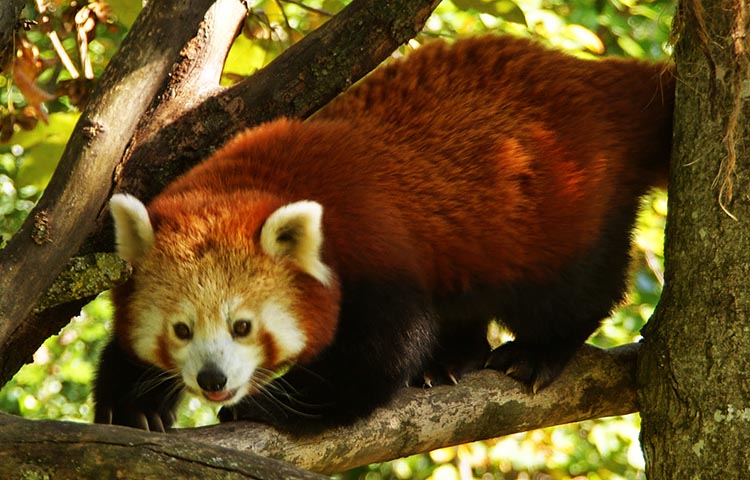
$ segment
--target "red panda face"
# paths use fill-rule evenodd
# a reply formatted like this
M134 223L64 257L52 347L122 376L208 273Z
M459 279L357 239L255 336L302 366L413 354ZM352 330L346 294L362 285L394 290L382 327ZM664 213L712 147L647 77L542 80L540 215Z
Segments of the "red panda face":
M147 210L136 198L117 194L111 201L120 255L135 266L127 297L116 305L118 311L116 334L138 358L179 377L188 390L218 404L230 405L263 387L284 366L312 356L332 341L338 314L338 289L332 274L320 259L320 206L311 202L299 202L280 207L264 220L259 238L242 244L217 237L216 217L204 227L197 218L183 228L163 228L153 231Z

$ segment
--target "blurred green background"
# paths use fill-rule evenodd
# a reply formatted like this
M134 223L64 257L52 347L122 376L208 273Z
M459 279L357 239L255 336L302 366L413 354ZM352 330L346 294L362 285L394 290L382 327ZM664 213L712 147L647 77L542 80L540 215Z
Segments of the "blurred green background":
M141 9L141 0L78 1L54 0L41 13L34 2L28 2L24 17L31 21L17 42L21 52L16 58L12 75L7 67L0 77L0 247L6 243L39 198L57 163L88 93ZM643 460L638 439L639 419L635 414L528 432L494 440L444 449L391 462L367 466L337 476L343 479L580 479L643 479ZM404 53L432 37L458 37L491 32L533 37L547 44L584 57L615 55L662 61L669 56L668 40L674 5L664 0L444 0L428 21L424 31L400 51ZM23 417L92 421L91 388L97 357L110 328L112 309L105 292L87 307L58 335L47 340L23 369L0 392L0 409ZM263 0L250 2L252 11L226 62L224 82L228 84L250 75L308 32L316 28L348 2L341 0L304 0L304 7L295 1ZM660 294L662 281L662 243L666 204L665 193L659 190L644 200L633 251L632 287L626 303L612 315L590 341L598 346L609 347L638 340L638 332L652 312ZM215 422L214 412L195 398L186 399L180 411L180 426L204 425ZM82 59L76 38L82 31L87 40L87 57Z

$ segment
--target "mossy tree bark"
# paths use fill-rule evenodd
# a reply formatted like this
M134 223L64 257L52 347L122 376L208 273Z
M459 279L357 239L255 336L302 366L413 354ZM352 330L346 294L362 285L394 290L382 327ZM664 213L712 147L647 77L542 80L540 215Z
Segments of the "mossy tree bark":
M680 0L674 27L677 88L674 141L665 248L666 283L658 309L644 332L645 344L638 364L639 398L642 415L642 439L649 479L746 478L750 472L750 450L746 447L750 422L750 303L748 252L750 248L750 166L748 106L750 82L749 5L745 0Z

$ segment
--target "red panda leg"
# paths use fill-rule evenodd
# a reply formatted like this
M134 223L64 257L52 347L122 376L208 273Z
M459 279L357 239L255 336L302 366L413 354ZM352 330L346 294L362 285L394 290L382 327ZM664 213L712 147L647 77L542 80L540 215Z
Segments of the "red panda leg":
M418 387L456 384L461 377L470 372L484 368L490 351L490 346L487 340L487 321L485 316L478 319L467 319L440 314L440 320L442 325L438 342L426 364L424 370L410 380L409 385Z
M366 283L350 284L343 282L339 329L334 342L312 362L296 365L282 377L275 380L261 392L245 399L235 406L223 408L220 414L221 421L237 419L258 421L272 424L285 430L300 433L318 431L330 426L346 424L365 416L388 401L396 390L405 386L408 380L421 372L424 364L437 340L437 322L428 296L416 289L405 287L397 283L387 285Z
M94 388L95 418L96 423L121 425L153 431L164 431L172 426L175 420L174 411L180 397L181 391L179 380L160 369L137 361L120 348L117 340L113 338L102 352Z
M622 300L626 286L626 274L629 261L630 238L637 202L634 197L633 204L614 214L608 220L597 241L592 248L561 270L553 281L545 283L530 283L522 285L514 285L499 296L501 301L497 308L498 318L515 334L515 340L500 346L491 353L486 366L504 372L529 386L535 392L551 383L559 374L589 336L599 327L601 320L607 317L615 305Z

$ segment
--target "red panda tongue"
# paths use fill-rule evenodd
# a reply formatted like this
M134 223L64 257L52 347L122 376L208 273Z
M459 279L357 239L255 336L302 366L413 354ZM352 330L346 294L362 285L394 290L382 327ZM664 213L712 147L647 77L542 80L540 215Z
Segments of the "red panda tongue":
M218 392L210 392L204 391L203 394L207 399L216 402L222 402L227 400L234 396L236 392L235 390L225 390Z

